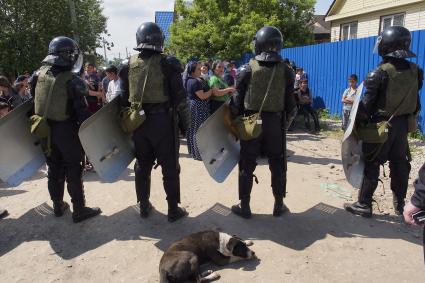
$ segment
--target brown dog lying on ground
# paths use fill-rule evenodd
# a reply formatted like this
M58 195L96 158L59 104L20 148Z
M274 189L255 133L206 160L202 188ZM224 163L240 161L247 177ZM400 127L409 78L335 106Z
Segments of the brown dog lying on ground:
M174 243L164 254L161 259L159 267L160 277L160 283L206 282L214 280L220 277L218 273L210 271L200 274L199 266L210 261L220 266L243 260L256 259L255 253L247 247L254 244L250 241L244 241L238 237L215 231L205 231L192 234Z

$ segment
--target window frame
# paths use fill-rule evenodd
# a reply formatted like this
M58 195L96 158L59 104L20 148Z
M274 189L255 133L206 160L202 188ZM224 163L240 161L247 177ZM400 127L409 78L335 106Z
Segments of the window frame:
M351 21L353 22L349 22L340 24L340 32L339 41L344 41L349 40L356 39L358 38L358 21ZM351 26L354 24L356 24L357 26L356 36L355 38L351 38ZM348 37L347 39L343 39L343 28L344 26L348 26L349 28L348 33Z
M403 15L403 25L401 26L405 27L406 16L406 12L398 12L400 13L396 13L384 15L380 17L379 31L378 34L381 34L383 30L383 27L384 19L389 18L391 18L391 26L395 26L393 25L394 21L394 17L396 16Z

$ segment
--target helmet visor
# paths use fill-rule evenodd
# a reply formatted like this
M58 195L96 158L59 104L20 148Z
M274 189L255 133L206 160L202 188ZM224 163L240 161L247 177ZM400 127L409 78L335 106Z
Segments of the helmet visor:
M382 40L382 36L378 36L378 37L373 50L373 54L379 54L379 46Z
M73 66L72 71L73 73L77 73L77 75L80 71L83 65L83 55L81 53L77 53L76 55L75 53L75 56L79 56L78 57L75 62Z

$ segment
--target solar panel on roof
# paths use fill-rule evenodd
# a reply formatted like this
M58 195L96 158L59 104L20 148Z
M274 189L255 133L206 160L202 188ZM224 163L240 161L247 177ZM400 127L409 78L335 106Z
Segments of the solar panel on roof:
M173 22L174 16L174 12L155 12L155 23L159 25L163 32L165 37L165 40L168 41L170 34L169 29L171 25Z

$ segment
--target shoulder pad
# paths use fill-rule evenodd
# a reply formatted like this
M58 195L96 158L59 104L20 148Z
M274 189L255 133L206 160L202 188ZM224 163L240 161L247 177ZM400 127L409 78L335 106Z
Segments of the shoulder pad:
M387 76L388 75L387 72L381 69L377 68L369 73L368 74L366 77L366 80L372 80L381 79Z
M295 79L295 73L293 69L294 68L292 68L285 63L281 63L284 64L284 68L285 70L288 74L289 75Z
M417 65L418 73L420 77L422 75L423 77L424 72L422 68L421 67Z
M76 75L74 75L71 81L73 89L77 92L84 95L87 93L88 89L85 83L81 78Z
M184 68L180 61L175 57L173 56L167 56L165 59L166 63L175 71L178 71L180 73L184 72Z
M242 78L252 73L252 70L250 65L249 64L245 64L240 67L239 68L237 72L238 76L238 78Z
M121 69L125 68L129 68L130 60L131 59L126 59L120 63L117 68L118 69L118 73Z
M367 87L374 86L374 87L378 87L384 80L388 78L388 73L378 68L369 73L366 77L364 83L366 88Z
M118 75L120 78L125 77L129 76L128 75L129 69L129 62L128 60L127 64L123 64L119 66L118 71Z
M31 84L34 82L36 82L38 78L40 71L40 69L39 69L33 73L28 80L28 83Z
M249 64L246 64L242 65L242 66L238 68L238 73L239 73L246 72L244 73L252 72L251 66Z
M40 69L36 70L31 77L38 77L41 71L41 67Z

